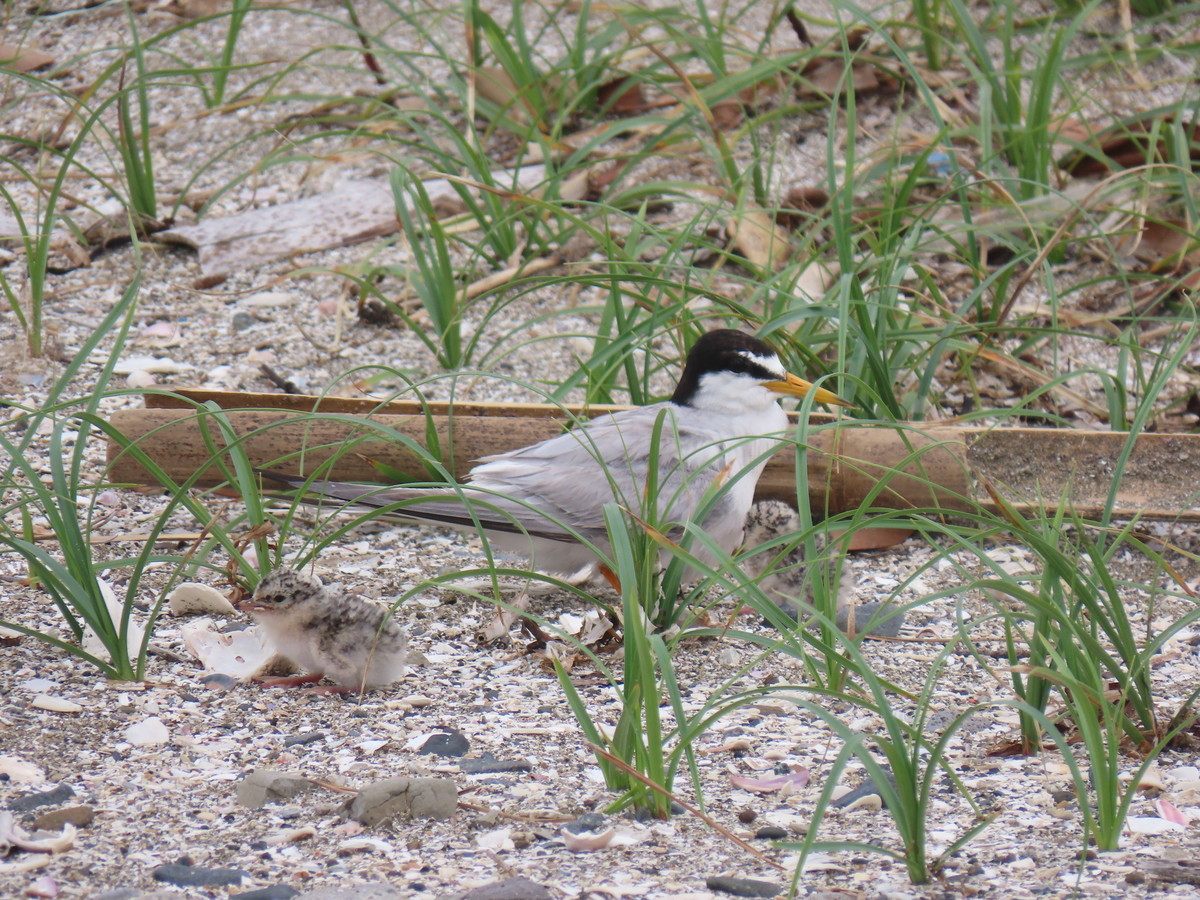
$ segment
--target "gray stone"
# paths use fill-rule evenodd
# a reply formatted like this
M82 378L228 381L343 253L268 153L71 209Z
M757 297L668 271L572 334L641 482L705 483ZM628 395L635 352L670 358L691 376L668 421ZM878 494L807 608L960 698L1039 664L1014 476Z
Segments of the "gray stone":
M846 808L866 796L879 795L885 806L886 802L880 789L872 778L868 777L854 789L832 801L833 808ZM895 789L896 781L889 768L884 770L888 780Z
M429 754L447 758L455 758L464 756L470 750L470 743L466 736L457 731L449 729L432 735L424 742L418 753L423 754Z
M398 817L403 819L414 818L446 819L453 815L457 807L457 788L451 780L436 778L408 778L400 777L385 780L365 787L347 803L348 816L368 827L374 827Z
M175 864L167 864L156 867L151 874L155 880L181 886L240 885L244 879L250 878L249 873L243 870L201 867Z
M788 838L788 831L784 828L774 825L766 825L759 828L755 834L755 838L767 840L782 840Z
M259 809L269 803L289 800L301 793L311 790L315 787L309 780L297 774L261 768L250 773L239 782L237 788L237 799L240 804L251 809Z
M711 890L719 891L741 897L773 897L783 892L783 886L775 883L758 880L718 876L706 877L706 886Z
M139 889L130 887L120 887L105 891L92 897L92 900L134 900L143 896Z
M411 897L411 893L387 884L369 882L365 883L318 888L300 895L299 900L404 900Z
M283 746L287 747L302 746L322 740L327 736L322 732L318 731L311 731L305 733L289 736L284 739Z
M573 834L577 834L589 831L599 831L607 825L607 818L599 813L589 812L580 816L576 819L563 825L562 828Z
M486 753L477 759L464 759L459 762L459 769L465 774L484 774L525 771L529 771L533 768L529 762L522 760L498 760L491 753Z
M62 783L47 791L28 795L12 800L9 804L9 809L15 812L27 812L42 806L61 804L74 796L74 791L66 783Z
M231 895L229 900L292 900L299 892L290 886L281 884Z
M547 888L522 876L515 876L500 881L480 886L455 897L459 900L553 900L553 896Z

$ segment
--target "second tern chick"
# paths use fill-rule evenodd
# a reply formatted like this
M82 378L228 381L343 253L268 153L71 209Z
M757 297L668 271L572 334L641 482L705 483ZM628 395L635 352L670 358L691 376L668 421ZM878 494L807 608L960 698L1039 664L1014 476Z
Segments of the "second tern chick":
M812 580L807 575L807 570L814 562L807 559L802 544L780 555L784 548L777 546L753 555L746 560L745 572L753 578L761 577L760 588L772 601L790 616L797 618L801 609L812 610ZM875 603L853 604L855 581L849 567L843 563L837 581L838 590L836 622L840 630L852 634L870 623L869 635L895 638L903 624L905 615L900 610L891 611L890 604ZM799 514L786 503L776 500L764 500L752 505L746 519L744 545L749 550L788 534L798 534L802 529ZM825 535L816 538L821 549L825 546Z
M262 579L252 596L238 604L239 610L249 613L264 630L272 646L306 674L300 679L277 679L266 683L278 685L320 681L323 675L335 682L338 687L324 690L359 691L388 685L400 679L405 671L407 637L388 609L344 593L339 585L324 585L320 579L285 568L277 568Z

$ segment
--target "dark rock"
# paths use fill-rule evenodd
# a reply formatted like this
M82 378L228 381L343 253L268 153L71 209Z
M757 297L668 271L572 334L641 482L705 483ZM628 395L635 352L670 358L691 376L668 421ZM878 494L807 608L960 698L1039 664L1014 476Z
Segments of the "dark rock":
M529 771L533 768L527 761L519 760L498 760L491 753L487 753L476 759L464 759L459 762L459 770L466 774L475 774L498 773L521 771Z
M543 886L524 877L517 876L477 887L455 897L463 900L554 900L553 895Z
M237 679L229 675L222 673L210 673L200 677L199 682L206 687L215 690L229 691L235 688L239 683Z
M253 327L261 322L257 317L243 311L239 311L234 314L231 321L231 330L235 333L241 332Z
M844 808L851 805L863 797L879 794L885 805L887 804L876 783L872 778L868 777L859 786L838 798L832 801L832 807L837 808ZM888 779L895 788L896 783L894 777L889 770L885 770Z
M706 888L742 897L773 897L780 893L784 890L783 886L773 883L760 880L715 876L706 878Z
M317 731L312 731L304 733L290 736L284 739L283 744L284 747L300 746L323 740L326 736L323 732Z
M424 743L418 752L422 754L430 754L441 757L450 758L456 758L464 756L469 750L470 744L466 736L456 731L449 730L431 735Z
M210 868L172 864L160 865L152 871L152 876L155 880L181 886L240 885L244 879L250 878L250 874L243 870Z
M93 822L95 815L94 811L90 806L83 805L79 806L68 807L44 813L36 818L32 824L35 829L51 831L61 831L64 825L69 823L79 828L87 827Z
M411 891L405 891L387 884L379 883L363 883L319 888L301 894L299 900L404 900L412 896Z
M251 809L260 809L268 803L289 800L301 793L314 789L312 782L295 773L289 773L266 769L260 769L250 773L239 782L237 788L237 800L241 805Z
M365 787L345 805L349 816L367 827L375 827L396 817L443 819L451 817L457 808L457 789L451 780L439 778L409 778L400 777L385 780Z
M273 885L268 887L231 895L229 900L288 900L298 895L298 891L287 885Z
M788 837L788 831L780 826L770 825L766 825L759 828L755 834L755 838L769 840L781 840Z
M598 831L604 828L606 824L606 817L597 813L585 813L576 819L563 825L562 828L573 834L577 834L589 831Z
M13 811L23 813L43 806L60 804L75 796L73 789L64 783L61 783L54 788L44 792L32 794L17 798L10 802L8 808Z

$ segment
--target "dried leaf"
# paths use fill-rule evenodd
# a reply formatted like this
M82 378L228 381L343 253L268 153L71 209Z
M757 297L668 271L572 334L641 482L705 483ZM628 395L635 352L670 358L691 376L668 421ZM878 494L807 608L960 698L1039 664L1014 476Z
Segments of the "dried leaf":
M36 49L19 47L11 44L0 44L0 68L5 68L20 73L26 73L53 64L56 58Z
M1058 166L1070 174L1080 178L1105 174L1111 171L1164 162L1180 162L1173 159L1168 134L1174 126L1175 117L1168 114L1131 122L1121 122L1102 129L1080 142L1085 147L1059 159ZM1200 148L1196 145L1200 136L1200 124L1185 121L1181 126L1189 141L1191 162L1200 161ZM1152 133L1155 141L1151 146Z
M475 87L478 95L490 101L500 108L505 116L518 125L526 126L534 119L533 111L528 99L507 71L497 67L479 67L474 74Z
M803 71L799 91L800 97L826 97L845 90L844 81L845 63L841 56L817 60ZM856 61L851 65L851 80L856 94L862 94L880 89L885 83L876 67L866 62Z
M727 224L732 248L757 267L773 271L780 269L786 261L790 253L790 247L785 233L764 209L748 203L729 217Z
M711 111L715 127L722 132L731 132L738 128L744 120L743 108L741 103L736 100L724 100L711 105Z
M643 112L648 107L642 92L641 83L628 76L622 76L601 84L597 91L598 102L609 114L619 116L629 116Z

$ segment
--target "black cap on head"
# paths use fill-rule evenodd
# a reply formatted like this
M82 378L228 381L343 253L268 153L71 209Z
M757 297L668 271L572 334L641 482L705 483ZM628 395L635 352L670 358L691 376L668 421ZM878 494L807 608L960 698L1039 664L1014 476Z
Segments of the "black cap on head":
M769 369L749 357L769 358L777 356L775 349L756 337L734 329L718 329L702 335L689 352L685 365L671 400L678 405L690 405L699 387L701 378L706 374L723 371L748 374L763 381L769 381L783 377L782 369Z

